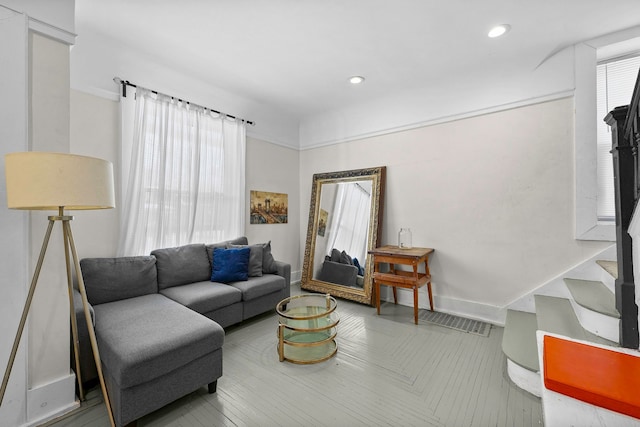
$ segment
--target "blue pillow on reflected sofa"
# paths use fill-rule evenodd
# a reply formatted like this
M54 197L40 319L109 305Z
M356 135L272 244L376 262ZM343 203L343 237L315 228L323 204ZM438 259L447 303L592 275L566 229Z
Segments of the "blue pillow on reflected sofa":
M227 283L237 281L248 281L248 268L250 253L250 247L244 247L242 248L231 248L227 249L221 248L215 248L213 252L211 281L216 282Z

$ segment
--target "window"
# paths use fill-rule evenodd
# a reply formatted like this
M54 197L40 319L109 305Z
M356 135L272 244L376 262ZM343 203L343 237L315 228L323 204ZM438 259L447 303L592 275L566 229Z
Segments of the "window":
M613 166L610 153L612 140L609 126L602 119L617 106L628 105L631 99L640 64L640 55L636 55L602 62L597 65L597 179L598 183L597 200L597 216L599 221L615 221Z
M133 105L123 105L122 187L124 195L118 255L144 255L157 248L178 246L191 243L210 243L244 235L245 171L245 130L244 123L164 95L156 94L138 87L134 101L129 97L122 100Z
M598 126L607 124L601 121L608 112L604 106L598 111L597 98L597 66L618 59L628 58L634 52L640 53L640 29L611 34L574 45L574 68L575 88L574 92L575 112L575 199L575 237L579 240L590 240L614 242L616 238L615 222L599 219L607 217L606 213L598 212L598 200L607 200L598 195L598 165L597 154ZM610 154L606 152L607 159L600 164L612 164ZM620 105L629 104L630 95ZM607 139L610 148L610 134L607 133Z

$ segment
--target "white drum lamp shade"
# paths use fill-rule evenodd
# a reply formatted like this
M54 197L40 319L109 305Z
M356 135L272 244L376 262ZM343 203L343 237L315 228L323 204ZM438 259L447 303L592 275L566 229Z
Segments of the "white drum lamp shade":
M66 210L86 210L115 208L113 166L110 162L97 158L63 153L33 152L8 153L5 157L5 165L7 200L8 207L12 209L33 210L58 210L62 207Z

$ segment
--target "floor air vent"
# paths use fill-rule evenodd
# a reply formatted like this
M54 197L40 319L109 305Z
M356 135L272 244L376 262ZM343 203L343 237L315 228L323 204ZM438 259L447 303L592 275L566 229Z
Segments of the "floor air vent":
M491 324L444 313L434 312L420 308L418 318L430 323L468 333L488 337L491 328Z

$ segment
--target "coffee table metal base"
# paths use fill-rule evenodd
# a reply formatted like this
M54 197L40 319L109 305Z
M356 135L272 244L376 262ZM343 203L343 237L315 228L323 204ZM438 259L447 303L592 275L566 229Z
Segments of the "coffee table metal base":
M310 364L324 361L334 356L337 352L336 336L339 317L335 311L337 303L330 295L314 294L295 295L282 301L275 307L279 316L278 337L278 344L277 348L280 362L285 361L301 364Z

